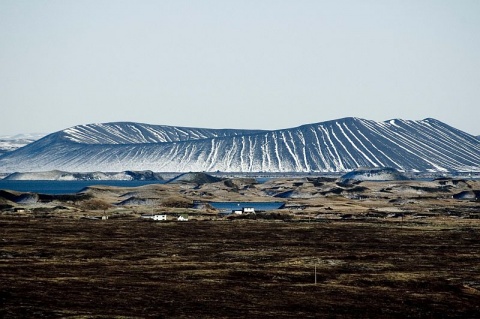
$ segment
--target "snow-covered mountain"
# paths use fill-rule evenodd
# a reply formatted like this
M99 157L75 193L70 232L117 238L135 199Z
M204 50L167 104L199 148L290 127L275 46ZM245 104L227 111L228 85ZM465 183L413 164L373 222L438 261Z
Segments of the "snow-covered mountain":
M55 133L55 138L62 139L76 143L87 144L136 144L173 142L203 139L217 137L223 137L241 135L264 132L260 130L211 129L179 127L128 122L115 122L113 123L106 123L83 125L77 126Z
M380 122L356 118L341 119L281 130L268 131L250 130L223 130L188 128L129 123L116 123L81 125L52 134L13 152L0 156L0 172L64 170L76 172L142 170L150 170L156 172L221 171L240 172L291 172L296 171L341 172L363 167L390 167L401 170L434 171L480 171L480 142L477 138L434 119L415 121L398 119Z
M10 136L0 136L0 155L10 152L22 147L35 141L45 136L47 134L37 133L33 133L31 134L21 134Z

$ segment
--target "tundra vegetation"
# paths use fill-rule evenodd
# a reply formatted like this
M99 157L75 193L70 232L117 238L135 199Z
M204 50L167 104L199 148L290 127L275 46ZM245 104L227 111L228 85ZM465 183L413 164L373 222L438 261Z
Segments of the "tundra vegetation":
M225 183L152 185L138 188L92 187L77 197L53 197L28 203L14 202L23 195L6 190L2 194L0 221L0 317L7 318L258 318L480 318L480 206L478 200L479 181L447 180L423 181L355 182L303 178L299 179L276 179L260 184L240 179ZM225 199L235 201L285 201L285 209L248 215L222 217L207 202ZM145 213L165 213L169 217L166 222L138 218ZM125 198L148 199L148 205L121 205ZM176 222L173 217L186 212L189 216L189 222ZM105 214L109 220L92 219ZM470 196L455 196L466 192Z

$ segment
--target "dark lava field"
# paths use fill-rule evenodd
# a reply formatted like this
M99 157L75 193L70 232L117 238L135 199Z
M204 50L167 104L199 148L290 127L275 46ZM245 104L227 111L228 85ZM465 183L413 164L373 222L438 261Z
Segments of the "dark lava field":
M276 221L254 220L191 221L187 223L169 222L159 223L138 219L122 219L99 221L69 218L4 217L0 218L0 318L480 318L480 224L478 220L449 219L442 222L410 219L402 222L375 219L369 220Z

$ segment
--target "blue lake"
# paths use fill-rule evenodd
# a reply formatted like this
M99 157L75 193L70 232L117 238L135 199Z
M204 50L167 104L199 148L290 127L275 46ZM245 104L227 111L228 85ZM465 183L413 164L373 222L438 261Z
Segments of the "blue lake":
M10 190L24 192L30 192L46 194L67 194L76 193L89 186L100 185L104 185L122 187L134 187L152 184L163 184L163 181L128 181L106 180L98 181L100 180L88 181L47 181L43 180L39 181L37 180L33 181L23 180L18 181L16 180L0 180L0 190Z
M244 208L246 207L253 208L257 211L264 211L273 210L281 208L285 204L282 202L209 202L210 205L216 209L226 211L230 211Z

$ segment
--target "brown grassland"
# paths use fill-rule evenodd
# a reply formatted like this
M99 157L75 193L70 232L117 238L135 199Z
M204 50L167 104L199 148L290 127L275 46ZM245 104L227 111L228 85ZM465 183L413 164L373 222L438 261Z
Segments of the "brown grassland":
M480 209L477 201L453 201L450 196L461 189L435 192L423 185L423 193L413 192L404 185L361 183L363 198L344 196L337 191L308 198L306 188L295 198L285 199L286 203L308 205L301 211L291 211L291 218L269 219L220 218L207 207L194 219L194 209L189 208L190 220L186 222L156 222L139 218L135 212L143 208L130 206L131 213L118 213L117 208L107 205L94 212L68 198L63 205L71 205L68 211L52 210L48 214L37 209L26 213L0 213L0 318L480 318ZM221 194L216 197L213 185L208 185L209 190L180 186L171 193L157 196L170 199L166 211L185 208L171 208L172 194L190 200L204 191L217 199L231 191L219 186ZM232 198L260 198L266 187L277 190L277 185L254 186L254 194L234 190ZM104 202L132 191L105 188L96 190ZM88 214L117 216L106 220L80 219ZM149 198L168 189L162 185L159 190L149 190ZM293 189L293 184L283 183L281 189ZM476 188L479 184L465 184L468 189ZM401 217L393 217L392 212L402 212ZM318 184L309 188L322 190Z

